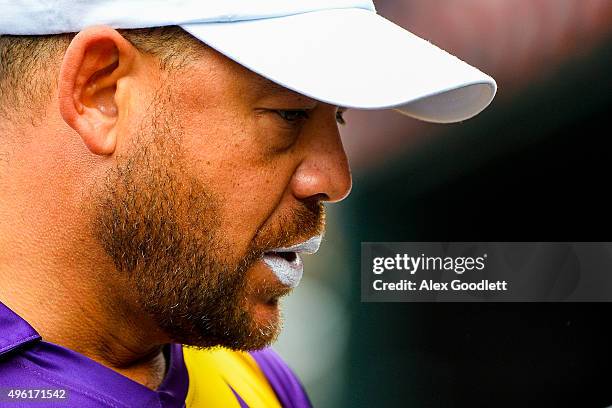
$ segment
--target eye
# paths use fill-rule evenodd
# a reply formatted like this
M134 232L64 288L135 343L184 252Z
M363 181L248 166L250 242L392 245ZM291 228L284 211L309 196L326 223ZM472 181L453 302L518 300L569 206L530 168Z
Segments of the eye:
M306 110L276 110L275 113L281 117L285 121L292 124L303 121L307 120L309 117L309 112Z
M343 116L345 111L346 110L343 110L339 109L336 114L336 119L337 123L341 125L345 125L346 123L346 122Z

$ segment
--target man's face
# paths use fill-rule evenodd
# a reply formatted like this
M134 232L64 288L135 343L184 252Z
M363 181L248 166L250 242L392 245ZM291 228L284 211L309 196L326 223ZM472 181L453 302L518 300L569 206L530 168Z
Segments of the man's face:
M348 194L351 182L347 161L340 141L336 121L339 109L315 101L275 85L208 49L205 56L157 85L158 93L131 130L131 135L119 141L116 166L108 173L96 200L95 233L121 274L128 277L136 300L173 341L198 346L221 345L238 349L258 349L273 341L280 330L278 299L292 289L277 277L261 258L272 249L291 246L323 233L324 225L323 201L338 201ZM286 257L295 262L294 254Z

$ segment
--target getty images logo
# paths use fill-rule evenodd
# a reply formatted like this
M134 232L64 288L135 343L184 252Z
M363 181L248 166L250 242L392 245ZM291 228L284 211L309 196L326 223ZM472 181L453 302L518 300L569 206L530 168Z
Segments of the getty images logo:
M467 271L482 271L485 267L485 262L487 258L487 254L477 257L426 256L422 254L419 256L414 256L404 253L389 257L373 257L372 272L375 274L380 274L390 270L396 270L409 272L412 275L419 271L452 271L458 274L462 274Z

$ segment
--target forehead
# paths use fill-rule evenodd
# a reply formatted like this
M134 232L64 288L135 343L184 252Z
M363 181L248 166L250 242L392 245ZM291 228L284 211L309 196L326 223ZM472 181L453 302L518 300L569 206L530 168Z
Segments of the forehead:
M298 99L308 102L316 103L315 100L299 93L284 87L252 71L213 49L207 46L207 50L198 63L198 69L203 70L206 75L227 91L236 91L243 96L248 94L260 97L274 97Z
M307 98L300 94L290 90L264 77L250 71L253 75L252 82L254 89L260 93L270 95L277 95L298 96L303 98Z

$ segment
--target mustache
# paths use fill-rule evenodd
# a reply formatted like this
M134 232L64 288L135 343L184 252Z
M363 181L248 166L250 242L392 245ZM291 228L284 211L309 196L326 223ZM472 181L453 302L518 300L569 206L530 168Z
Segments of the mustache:
M279 215L274 222L263 228L257 231L253 240L253 253L259 257L268 250L276 248L287 247L303 242L314 236L323 234L325 230L325 208L323 203L319 201L314 202L302 202L297 206Z

